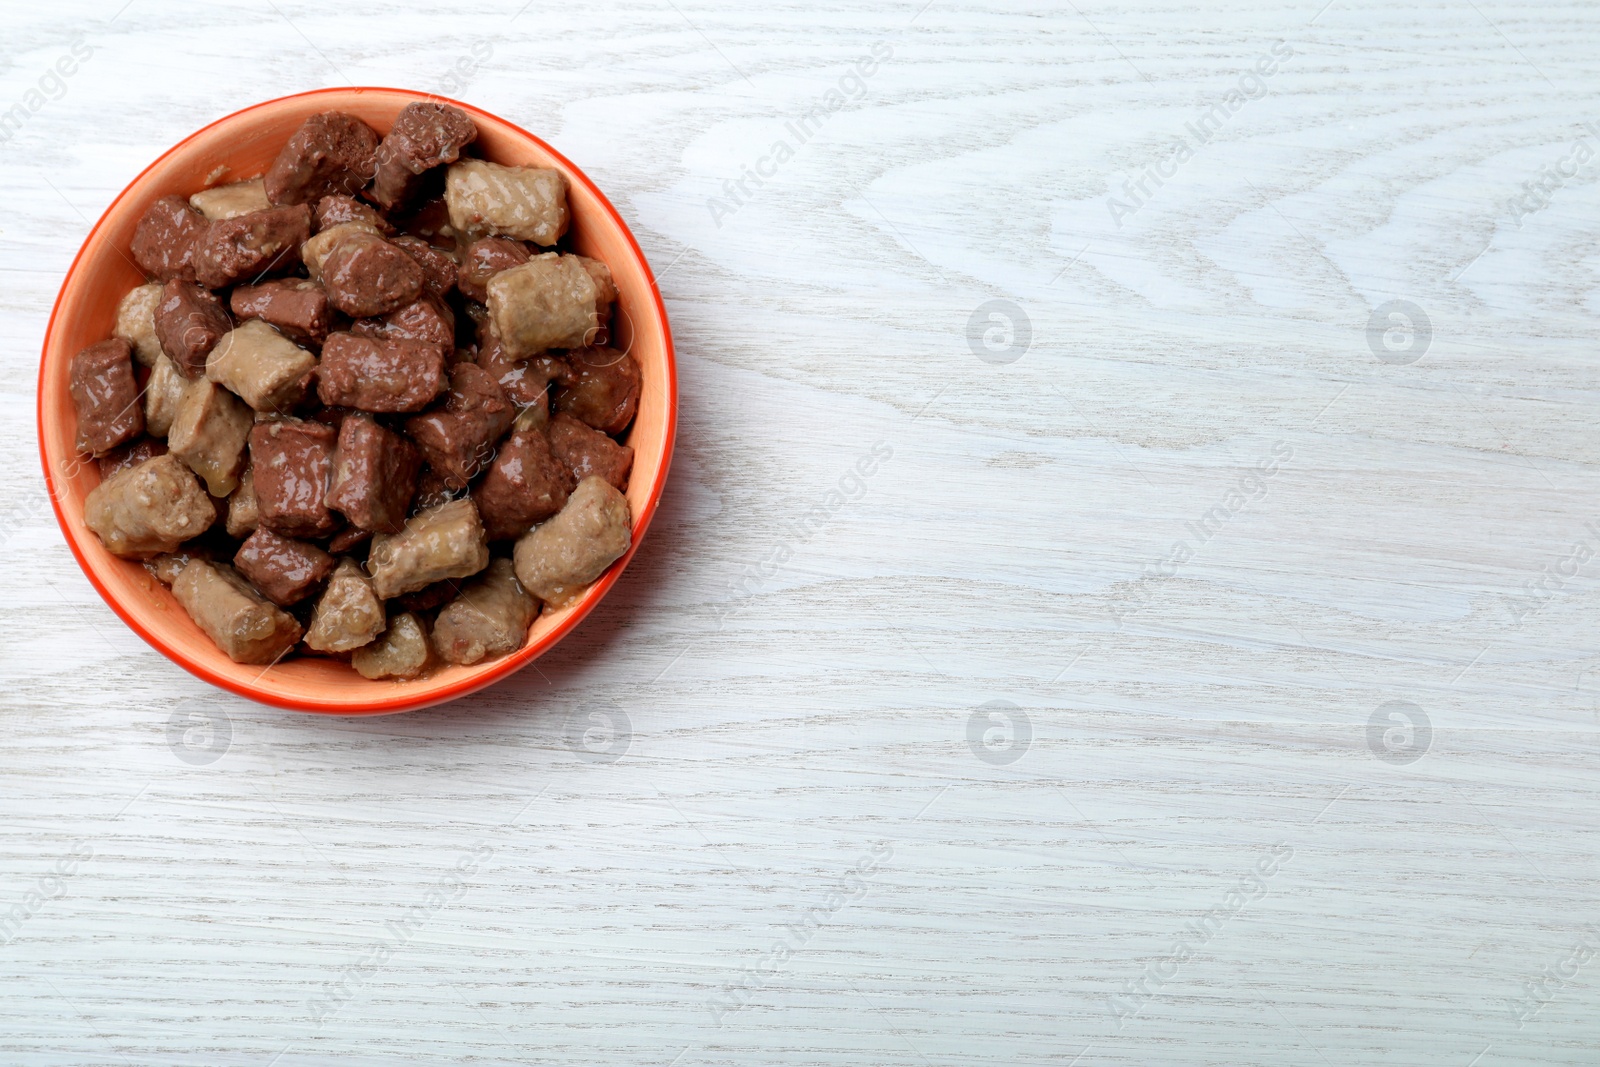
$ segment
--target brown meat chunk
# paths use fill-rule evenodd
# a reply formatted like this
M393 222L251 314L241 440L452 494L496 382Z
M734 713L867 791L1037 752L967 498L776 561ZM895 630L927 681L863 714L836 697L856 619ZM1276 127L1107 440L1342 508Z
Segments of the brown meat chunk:
M337 529L340 522L325 505L332 455L337 437L334 429L319 422L296 419L257 423L250 432L250 456L258 505L259 525L290 538L311 539L326 537Z
M201 284L214 289L227 287L271 273L286 273L299 266L300 246L310 238L311 217L309 208L302 205L271 208L231 218L212 221L194 247L193 262L196 280Z
M566 179L559 171L547 168L505 166L471 158L451 165L447 173L445 195L453 228L469 239L491 234L531 241L542 246L554 246L569 226Z
M438 345L423 342L362 337L349 333L333 333L324 344L319 372L318 395L324 404L349 407L372 412L412 412L424 409L445 387L445 358Z
M233 326L228 314L215 294L191 282L173 279L165 285L155 312L155 328L161 347L183 376L192 380L203 374L207 355L215 345Z
M574 349L593 343L609 314L609 306L600 301L601 292L590 273L575 256L551 252L533 257L528 263L496 273L487 284L487 306L495 331L511 359L523 359L550 349Z
M241 663L260 665L272 664L294 647L302 632L299 622L264 598L229 566L198 559L192 561L179 573L172 586L174 596L193 620L231 660Z
M89 345L74 356L69 367L69 390L77 416L77 444L79 449L100 456L142 434L145 428L144 412L140 404L140 392L133 371L131 344L122 338L112 338Z
M463 588L460 595L443 608L435 622L431 639L435 649L445 662L468 665L515 651L526 642L529 627L539 610L539 603L518 583L511 560L498 558L493 560L482 574Z
M633 448L615 442L612 438L563 413L555 416L550 422L548 433L552 454L579 480L591 476L600 477L620 491L626 491L634 456Z
M413 258L423 270L427 290L437 296L444 297L457 285L458 269L455 259L447 252L417 237L403 235L392 239L391 243L400 248Z
M472 493L490 541L515 538L561 510L576 483L571 473L552 453L550 445L542 434L535 432L512 433L500 448L480 483Z
M351 665L365 678L375 680L386 678L413 678L423 673L432 662L432 651L425 625L416 615L407 612L391 618L381 636L369 644L354 650Z
M520 407L534 404L547 397L550 382L563 374L567 368L561 358L546 355L518 361L511 360L497 340L491 337L484 341L476 363L493 376L511 401Z
M185 542L205 532L215 522L216 512L212 501L192 471L177 457L167 453L117 473L90 492L85 504L84 521L110 552L119 557L141 559L174 551Z
M455 317L448 305L433 293L425 291L418 299L379 318L359 320L352 325L351 332L357 335L394 340L417 341L435 345L447 359L455 352Z
M489 563L489 553L483 529L475 506L469 498L449 502L421 512L411 518L400 533L375 536L369 552L368 565L377 595L384 599L415 591L442 580L468 577L479 572Z
M316 359L310 352L296 345L263 321L253 318L223 336L208 357L206 375L208 379L225 386L257 411L287 413L303 399L308 386L310 372L316 367Z
M310 116L288 140L265 175L265 188L269 200L276 205L313 203L328 195L357 193L370 181L374 173L375 155L380 139L376 132L359 118L345 113L332 111Z
M476 139L477 129L471 119L457 107L439 103L418 102L405 106L376 152L376 173L371 193L372 199L387 211L410 201L421 187L423 174L434 167L456 162L462 148Z
M267 198L263 179L258 178L209 188L190 195L189 204L209 220L229 219L268 209L271 205Z
M327 550L336 555L347 553L370 540L374 531L351 525L341 530L330 539Z
M508 430L515 416L514 409L490 374L474 364L461 362L450 370L450 389L443 408L411 417L405 424L406 433L416 442L429 466L447 477L454 488L464 487L490 462L494 454L494 445Z
M228 536L241 539L246 537L257 529L259 522L259 510L254 485L253 469L247 466L240 476L238 486L229 497L225 525Z
M259 285L241 286L232 291L230 302L233 314L241 320L258 319L276 327L295 342L320 347L328 335L333 317L325 291L315 283L304 279L285 279L265 282Z
M354 231L334 245L321 264L321 279L331 304L339 310L353 317L381 315L415 301L424 288L425 276L420 265L406 252L375 234Z
M326 503L346 516L355 526L371 531L394 533L402 529L416 486L421 460L417 449L408 439L383 427L367 416L353 415L346 418L340 428Z
M173 195L160 198L150 206L137 224L131 243L131 251L134 261L145 274L161 282L178 279L192 282L195 277L192 257L194 245L207 229L207 220L181 197Z
M370 206L352 197L344 195L332 195L321 198L314 209L315 230L319 233L337 225L354 221L366 222L377 232L386 234L392 232L393 227L387 220Z
M167 453L168 448L165 442L152 437L142 437L117 448L97 459L97 464L102 480L108 479L122 470L136 466L151 458Z
M382 235L372 223L357 219L349 222L336 224L316 234L301 247L300 254L311 280L322 285L322 271L327 258L336 247L346 239L359 234L382 237Z
M281 536L266 528L257 528L242 545L233 559L234 566L265 596L281 607L290 606L308 597L327 580L336 565L333 557L315 545Z
M325 591L317 602L312 620L304 639L307 647L320 652L335 653L348 652L369 644L386 628L385 608L375 593L370 580L356 561L345 557L339 561Z
M642 384L640 368L631 355L609 348L584 348L568 352L565 365L558 380L562 388L555 397L555 411L568 414L605 433L615 435L626 429L636 415Z
M245 449L255 419L251 410L229 390L203 379L185 389L169 431L168 443L172 453L181 459L206 482L212 496L225 497L235 490L246 461Z
M618 490L600 478L591 476L580 481L560 513L519 538L514 549L515 573L526 590L557 609L576 598L616 560L626 553L631 543L631 517L627 501Z
M469 299L486 304L488 281L500 272L527 263L532 256L523 243L507 238L487 237L473 242L463 251L457 278L457 288Z
M152 367L163 354L156 331L154 316L161 297L162 285L146 284L133 289L119 302L113 334L126 340L133 346L134 359L141 364Z

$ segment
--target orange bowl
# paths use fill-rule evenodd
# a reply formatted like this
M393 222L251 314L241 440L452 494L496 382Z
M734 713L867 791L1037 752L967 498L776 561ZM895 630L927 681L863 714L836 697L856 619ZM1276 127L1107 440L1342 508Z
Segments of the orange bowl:
M318 90L261 103L220 119L172 147L129 184L94 225L67 274L46 329L38 387L38 430L45 478L63 535L89 580L109 605L137 634L175 663L214 685L263 703L301 711L347 715L384 714L416 709L463 696L516 671L547 651L586 616L613 585L637 549L657 506L668 471L675 434L678 386L667 315L642 250L613 206L585 174L542 140L497 116L432 94L371 87ZM211 184L260 176L294 130L311 114L331 110L348 111L385 133L405 104L424 99L453 103L472 117L480 131L474 152L501 164L555 167L568 178L571 226L565 245L609 264L619 294L612 343L631 352L640 365L644 383L637 416L627 439L636 456L627 494L633 517L632 547L584 595L561 610L541 614L519 652L472 666L448 666L412 681L369 681L341 662L311 657L293 658L268 668L234 663L192 622L170 592L139 563L113 557L82 521L86 496L101 480L96 466L75 453L76 416L68 391L69 360L81 348L111 335L117 303L127 291L146 281L130 257L134 226L150 203L167 194L188 195Z

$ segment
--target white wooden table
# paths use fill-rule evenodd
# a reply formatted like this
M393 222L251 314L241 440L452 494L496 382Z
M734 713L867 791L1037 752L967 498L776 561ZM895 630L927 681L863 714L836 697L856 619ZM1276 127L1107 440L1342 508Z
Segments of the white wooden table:
M744 5L723 0L346 4L62 0L6 7L0 46L1 181L1 506L0 1065L592 1064L1589 1065L1597 1060L1600 693L1596 332L1600 311L1600 10L1581 2L1106 3ZM88 225L135 172L181 136L236 107L305 88L354 82L448 92L527 125L583 166L619 205L659 272L679 345L683 400L679 446L661 513L627 577L577 633L519 677L448 707L376 721L297 716L217 694L146 648L99 600L71 560L44 502L32 424L37 348L56 288Z

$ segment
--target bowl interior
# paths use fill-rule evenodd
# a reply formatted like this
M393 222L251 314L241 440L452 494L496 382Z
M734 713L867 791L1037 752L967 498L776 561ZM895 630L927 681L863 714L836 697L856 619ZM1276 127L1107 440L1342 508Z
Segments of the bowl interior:
M577 602L538 618L524 647L508 657L468 667L448 666L413 682L368 681L343 663L303 656L266 668L232 663L193 623L168 590L138 563L113 557L83 522L85 497L101 481L96 465L77 456L74 445L76 418L68 390L68 361L82 347L110 336L120 297L145 280L129 253L134 227L147 206L162 195L188 195L209 185L260 176L293 131L311 114L329 110L349 111L384 134L405 104L435 97L391 88L320 90L260 104L217 121L171 149L128 186L94 227L66 277L45 337L39 386L39 432L46 477L65 537L93 585L131 627L170 659L206 680L252 699L288 708L344 714L372 714L408 710L464 695L529 663L574 626L607 591L638 546L665 482L675 426L676 382L667 319L645 258L614 208L581 172L537 137L469 105L449 101L470 114L480 130L475 153L501 164L555 167L568 177L572 225L566 245L610 265L620 295L613 321L613 344L632 353L642 369L643 387L638 414L627 441L636 453L627 495L634 520L633 548Z

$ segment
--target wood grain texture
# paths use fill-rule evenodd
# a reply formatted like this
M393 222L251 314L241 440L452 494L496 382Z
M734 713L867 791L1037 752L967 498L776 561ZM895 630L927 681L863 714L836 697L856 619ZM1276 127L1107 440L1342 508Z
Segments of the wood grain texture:
M0 146L9 209L0 228L0 465L5 735L0 758L0 917L24 915L0 947L0 1062L32 1065L745 1064L1410 1065L1593 1064L1598 944L1600 689L1596 349L1600 160L1577 161L1600 81L1592 4L1469 2L932 4L534 3L215 4L66 1L8 9L0 62L0 112L21 101L80 34L93 55ZM43 498L32 431L37 348L56 288L87 226L145 162L201 124L251 101L346 82L452 92L545 136L610 194L656 266L678 339L683 390L679 452L659 517L628 575L574 636L515 679L445 708L369 722L296 716L213 693L147 649L100 603L68 555ZM1377 359L1373 311L1398 299L1424 311L1432 336L1414 363ZM891 54L803 142L788 131L877 46ZM1007 300L1031 341L1012 363L977 358L1008 334L976 309ZM1119 220L1108 203L1158 166L1171 172ZM708 205L758 164L770 173L729 211ZM1240 79L1281 47L1272 75ZM1208 138L1185 132L1221 104Z

